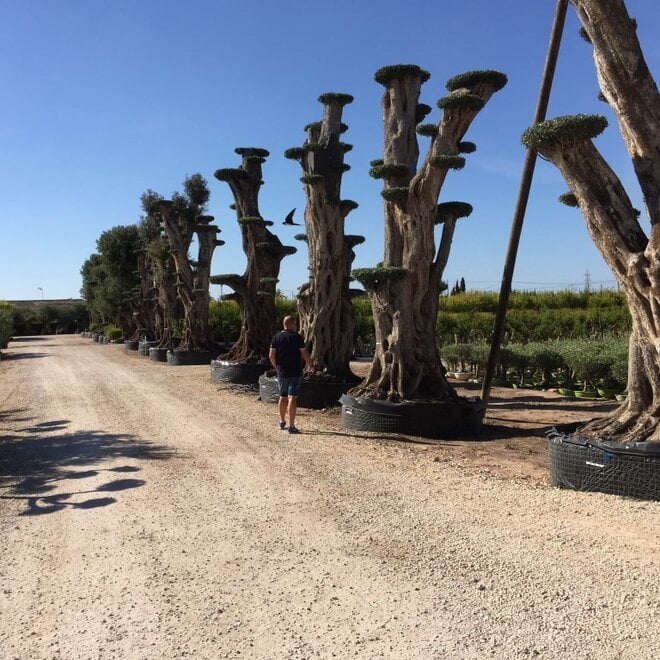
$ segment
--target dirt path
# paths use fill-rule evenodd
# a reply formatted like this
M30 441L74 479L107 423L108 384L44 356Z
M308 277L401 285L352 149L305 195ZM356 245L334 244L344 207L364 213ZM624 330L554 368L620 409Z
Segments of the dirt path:
M62 336L12 342L0 366L0 658L347 658L660 658L660 504L558 490L546 484L542 430L549 417L561 421L594 413L587 408L573 410L555 396L521 398L518 406L497 397L490 415L490 440L476 443L402 442L366 434L357 439L340 429L338 412L300 411L300 437L278 431L274 408L257 402L256 396L213 384L207 367L168 367L124 351L121 346L101 346L79 337Z

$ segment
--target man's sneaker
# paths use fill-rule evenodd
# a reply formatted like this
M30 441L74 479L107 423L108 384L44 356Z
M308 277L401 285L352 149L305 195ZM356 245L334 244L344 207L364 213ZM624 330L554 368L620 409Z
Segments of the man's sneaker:
M283 420L279 422L279 426L280 430L285 430L286 428L286 421Z
M294 425L290 425L288 431L291 434L299 434L300 432Z

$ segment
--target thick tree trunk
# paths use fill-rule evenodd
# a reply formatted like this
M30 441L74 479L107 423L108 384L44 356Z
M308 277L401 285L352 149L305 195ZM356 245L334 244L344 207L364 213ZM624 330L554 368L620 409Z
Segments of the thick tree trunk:
M221 275L210 278L213 283L226 285L232 288L241 314L241 331L239 337L226 357L230 361L241 363L266 362L271 339L276 323L275 297L281 262L286 255L294 253L296 249L283 246L278 237L267 229L272 222L263 220L259 210L258 196L262 181L262 164L269 153L263 149L249 148L239 148L235 151L242 156L241 168L216 170L215 177L229 184L232 193L242 237L243 249L247 259L246 272L242 275Z
M353 246L361 241L363 237L345 235L345 217L356 205L350 202L340 202L341 181L344 170L344 150L351 146L341 144L343 106L352 100L351 95L327 94L319 98L324 104L323 121L309 125L307 138L300 161L303 168L306 194L305 223L309 262L309 281L302 287L298 297L298 311L300 319L300 329L317 369L322 369L342 380L355 380L349 363L353 352L354 312L350 295L350 270L354 257Z
M181 219L171 203L160 201L158 205L168 239L177 274L177 289L184 312L184 328L178 348L183 351L208 350L212 347L208 326L209 298L208 290L211 258L216 244L217 227L210 224L212 216L200 216L194 230L197 234L199 243L197 264L194 269L187 254L190 243L188 232L181 231Z
M376 329L376 348L373 363L366 379L350 393L354 395L393 401L417 399L452 399L457 395L447 381L437 348L435 328L441 277L447 261L456 218L446 219L439 248L436 253L435 228L440 190L449 169L462 167L463 159L458 157L460 141L483 105L507 79L497 72L466 74L442 105L444 110L422 167L416 172L418 152L415 128L419 121L418 102L423 76L406 66L407 72L387 80L382 105L385 134L384 166L385 178L385 257L382 269L376 269L362 281L370 296ZM399 198L391 200L390 193L401 193Z
M660 441L660 95L646 64L635 31L635 26L621 0L572 0L593 49L596 69L602 92L616 114L625 146L631 157L644 198L651 225L650 240L641 228L638 217L619 179L607 164L589 139L559 132L550 140L542 141L536 148L559 168L578 203L593 241L612 270L625 294L632 319L632 329L629 348L628 393L626 401L613 413L583 427L582 432L612 441Z
M578 202L593 241L612 270L626 296L632 320L632 330L630 341L627 400L615 412L586 426L583 431L611 441L660 441L660 308L660 234L655 226L650 242L637 222L637 214L619 180L589 139L571 143L567 141L544 150L544 154L559 168Z

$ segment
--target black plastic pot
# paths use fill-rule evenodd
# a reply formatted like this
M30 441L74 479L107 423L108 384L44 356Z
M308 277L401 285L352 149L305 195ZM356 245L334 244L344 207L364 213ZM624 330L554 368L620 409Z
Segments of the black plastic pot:
M149 357L149 351L151 347L157 346L158 342L154 341L140 341L138 347L138 354L145 357Z
M485 410L481 399L477 398L472 399L462 398L444 401L408 401L397 403L367 399L345 394L339 399L342 405L342 424L344 428L355 430L405 434L431 438L474 438L480 434Z
M551 483L557 487L583 491L594 491L649 500L660 500L660 444L643 442L623 444L603 442L595 439L563 434L553 430L548 434Z
M304 379L297 400L297 405L302 408L319 409L327 408L339 405L339 399L347 390L354 386L354 382L350 384L319 379ZM259 377L259 386L260 400L265 403L277 402L279 398L278 382L276 376L268 376L264 374Z
M149 348L149 359L153 361L167 362L167 357L168 349L156 346Z
M248 385L257 384L261 375L270 368L270 365L259 363L239 363L220 360L213 360L210 365L211 367L211 379L217 382Z
M127 340L124 344L125 349L129 351L138 351L139 347L139 341L137 340Z
M212 361L213 355L211 352L206 350L190 351L176 349L172 350L167 350L166 359L168 365L173 366L207 365Z

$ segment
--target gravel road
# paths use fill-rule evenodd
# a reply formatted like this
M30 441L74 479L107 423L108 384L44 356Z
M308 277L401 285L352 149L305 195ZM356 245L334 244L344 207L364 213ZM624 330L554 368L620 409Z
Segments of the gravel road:
M212 383L207 367L167 367L113 345L99 345L77 336L56 336L11 342L0 367L0 659L289 658L485 658L654 659L660 657L660 503L552 489L545 480L505 477L446 449L451 443L401 442L341 431L336 413L301 411L299 437L277 430L275 408L256 401L256 395Z

